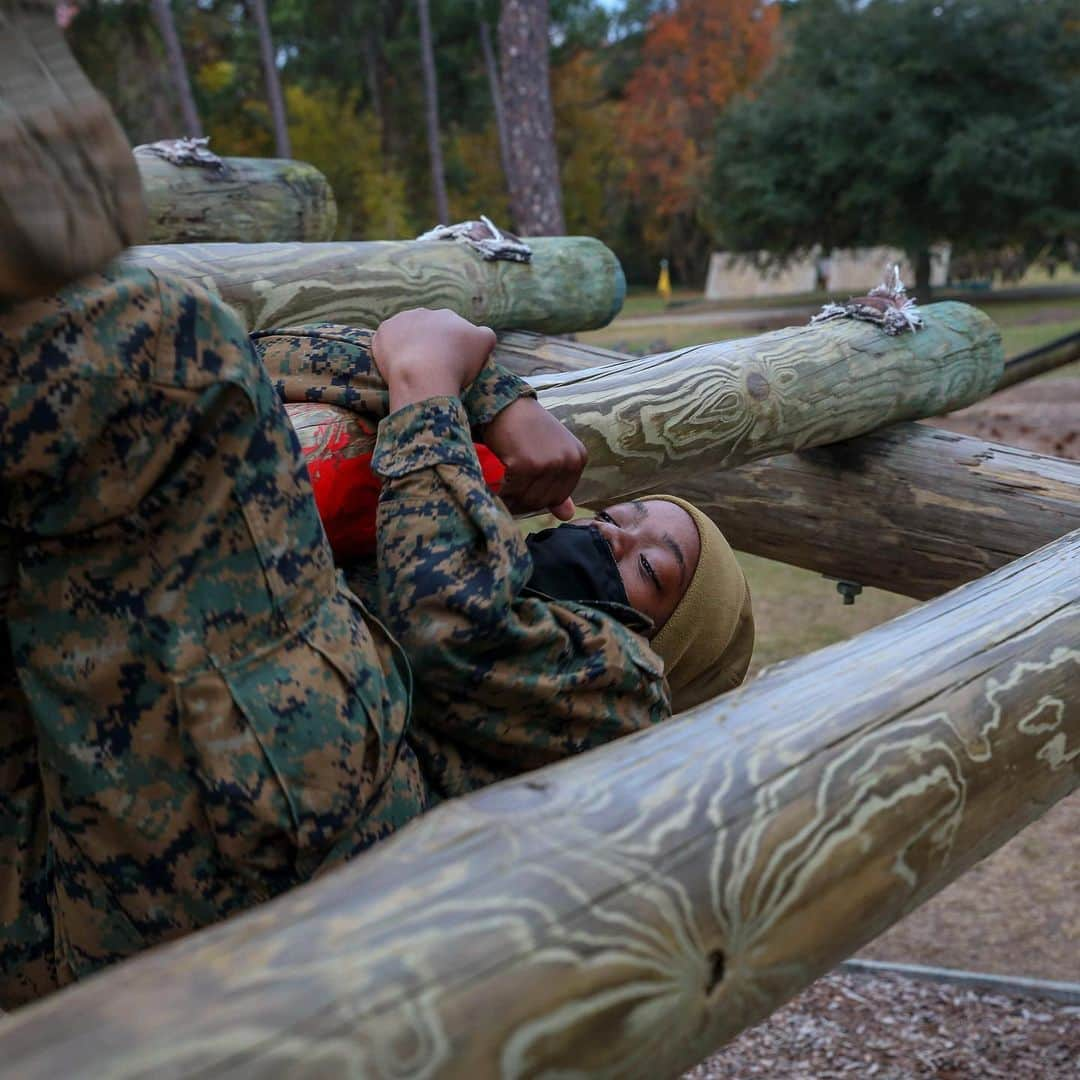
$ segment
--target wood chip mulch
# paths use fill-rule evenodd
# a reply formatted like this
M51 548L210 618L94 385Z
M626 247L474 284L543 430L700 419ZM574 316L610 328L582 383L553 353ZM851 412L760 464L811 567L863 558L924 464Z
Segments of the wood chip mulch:
M703 1064L686 1074L683 1080L743 1080L750 1077L767 1077L771 1080L831 1080L835 1078L970 1080L999 1077L1013 1080L1076 1080L1080 1075L1080 1007L1026 998L1011 997L892 976L869 976L834 973L824 977L766 1020L744 1033Z

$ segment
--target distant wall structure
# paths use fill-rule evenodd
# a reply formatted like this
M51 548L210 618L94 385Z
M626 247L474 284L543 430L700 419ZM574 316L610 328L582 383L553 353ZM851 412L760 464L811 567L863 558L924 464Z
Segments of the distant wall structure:
M914 269L902 251L888 247L835 249L827 257L816 251L803 258L792 260L782 267L759 269L769 257L767 252L742 253L714 252L711 256L705 292L705 299L718 300L796 295L815 292L824 287L829 293L854 295L864 293L882 280L887 268L899 263L903 280L910 285L915 281ZM947 285L951 247L942 243L931 250L931 287L936 288Z
M811 256L790 262L782 268L762 270L754 266L754 261L763 262L767 257L766 251L747 256L726 252L716 252L711 255L705 293L706 299L715 300L791 295L816 291L818 277L817 256Z
M883 247L834 250L825 262L826 268L826 288L831 293L861 294L881 281L887 268L897 263L900 267L901 276L910 289L915 279L914 269L903 252L895 248ZM943 287L948 281L951 246L946 243L931 247L931 288Z

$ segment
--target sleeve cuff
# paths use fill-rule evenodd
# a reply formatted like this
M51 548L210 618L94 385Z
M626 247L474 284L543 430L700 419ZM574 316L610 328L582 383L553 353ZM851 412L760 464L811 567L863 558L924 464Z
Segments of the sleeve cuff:
M522 397L536 398L536 394L532 387L521 378L489 360L462 397L469 423L473 426L481 426L490 422L506 407Z
M398 410L380 421L372 465L373 471L384 480L399 478L415 471L437 465L453 465L472 470L482 483L482 474L470 433L464 405L457 398L433 397Z

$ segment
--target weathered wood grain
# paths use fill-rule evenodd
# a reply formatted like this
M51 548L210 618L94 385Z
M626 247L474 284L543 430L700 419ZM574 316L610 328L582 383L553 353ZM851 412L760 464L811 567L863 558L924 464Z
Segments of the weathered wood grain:
M635 357L615 351L560 337L552 337L541 333L512 330L499 333L495 355L500 364L517 374L526 377L536 375L580 371L631 361Z
M920 599L928 599L974 579L1080 527L1080 462L1060 459L912 423L902 423L851 440L728 469L716 468L704 454L698 469L671 480L661 476L611 489L599 504L662 490L688 499L710 514L736 549Z
M972 403L992 391L1002 373L1001 338L992 321L977 309L957 302L924 307L925 326L920 332L892 337L867 322L839 321L782 330L752 338L690 348L583 371L533 377L542 402L584 442L590 452L589 466L575 497L586 503L608 498L614 489L629 484L672 484L700 472L706 462L711 470L727 469L757 459L847 439L897 421L927 417Z
M333 236L337 219L336 205L331 187L320 171L306 162L281 159L226 157L220 170L197 165L176 165L144 149L135 155L148 212L148 241L153 243L329 241Z
M123 261L198 282L234 306L251 330L325 321L371 326L399 311L418 306L450 308L474 322L495 328L562 333L604 326L621 308L626 285L618 259L599 241L585 237L530 238L534 256L530 264L485 260L464 245L446 241L157 245L132 248Z
M1077 786L1080 775L1080 533L1073 533L1036 553L845 643L771 669L747 686L642 735L441 807L346 868L235 921L146 956L12 1017L0 1031L0 1057L20 1077L304 1074L377 1077L671 1077L762 1016L912 909Z

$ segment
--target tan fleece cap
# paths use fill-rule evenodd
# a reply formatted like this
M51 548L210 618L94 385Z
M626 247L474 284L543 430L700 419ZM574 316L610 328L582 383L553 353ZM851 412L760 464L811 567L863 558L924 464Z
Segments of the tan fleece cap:
M664 660L675 712L681 712L739 685L749 665L754 643L754 625L748 585L730 546L720 530L704 513L687 501L672 495L645 496L638 501L666 501L681 507L691 516L699 534L701 550L694 576L674 612L649 644Z

